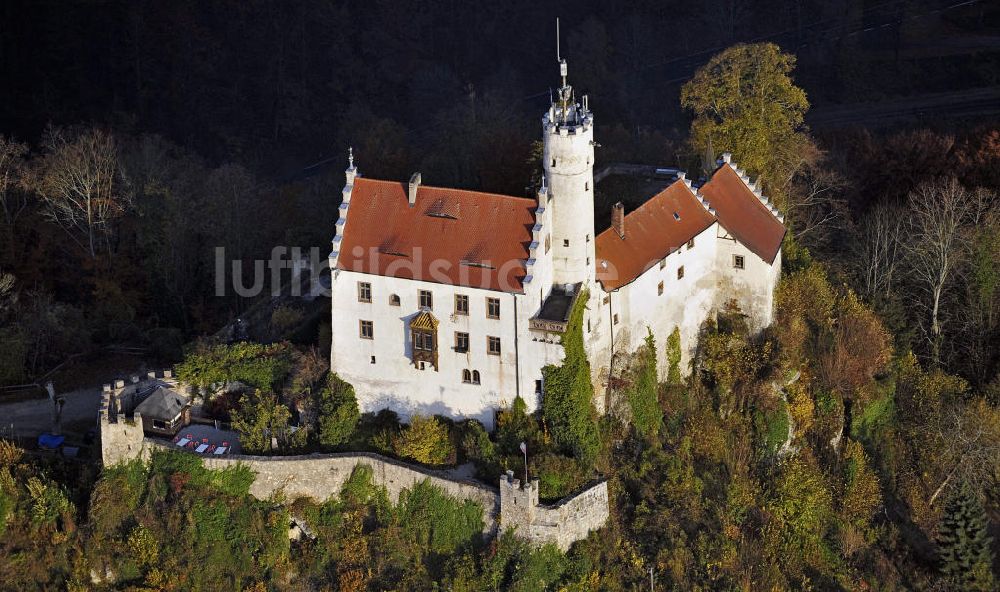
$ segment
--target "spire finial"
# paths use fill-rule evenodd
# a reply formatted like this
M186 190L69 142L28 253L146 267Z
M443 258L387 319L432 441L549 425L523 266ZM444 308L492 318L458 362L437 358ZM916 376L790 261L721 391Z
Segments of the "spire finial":
M349 158L348 157L349 163L349 168L352 169L354 168L354 166L353 147L349 146L348 152Z

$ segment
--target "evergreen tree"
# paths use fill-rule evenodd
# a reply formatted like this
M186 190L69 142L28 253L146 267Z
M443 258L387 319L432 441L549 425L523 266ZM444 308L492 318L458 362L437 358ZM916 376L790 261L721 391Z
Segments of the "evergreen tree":
M994 579L991 570L992 563L991 540L987 533L988 518L978 498L968 484L963 482L962 486L957 490L948 503L938 536L939 554L943 574L957 584L961 584L962 589L980 591L993 590Z

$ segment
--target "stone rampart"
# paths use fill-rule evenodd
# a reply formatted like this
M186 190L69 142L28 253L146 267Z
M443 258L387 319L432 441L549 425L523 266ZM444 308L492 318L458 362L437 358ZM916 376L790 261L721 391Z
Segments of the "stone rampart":
M245 466L256 474L249 493L259 499L308 497L321 502L338 494L356 466L364 464L372 468L374 484L384 487L393 503L397 502L402 491L426 480L453 498L474 501L482 507L485 533L494 534L498 529L512 528L516 534L537 544L553 543L565 552L574 541L586 538L589 532L603 526L609 515L607 482L596 482L578 494L550 506L539 503L537 478L524 486L510 473L499 478L500 488L490 487L479 482L457 478L447 472L424 468L372 453L352 452L293 456L198 455L206 469L220 470L239 465ZM105 467L139 458L147 462L153 450L170 450L180 454L195 454L175 448L168 440L145 437L140 416L133 411L153 380L177 385L167 373L162 379L151 376L141 382L135 377L129 385L122 381L105 386L98 416L102 460Z
M605 480L595 482L576 495L564 498L554 505L543 505L538 502L539 481L535 478L525 486L509 472L500 481L501 514L500 519L500 529L512 528L517 535L537 544L553 543L565 552L573 542L586 538L591 531L601 528L609 517L609 502L607 484Z

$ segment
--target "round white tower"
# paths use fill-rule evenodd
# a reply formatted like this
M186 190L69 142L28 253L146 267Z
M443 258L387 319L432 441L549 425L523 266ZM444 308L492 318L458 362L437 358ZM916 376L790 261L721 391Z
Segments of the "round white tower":
M593 116L589 110L587 96L583 97L582 104L577 103L571 86L566 83L567 67L565 60L560 60L562 85L558 90L558 95L543 118L543 169L552 209L552 227L551 244L555 284L584 282L590 284L595 276L594 195L593 168L594 161Z

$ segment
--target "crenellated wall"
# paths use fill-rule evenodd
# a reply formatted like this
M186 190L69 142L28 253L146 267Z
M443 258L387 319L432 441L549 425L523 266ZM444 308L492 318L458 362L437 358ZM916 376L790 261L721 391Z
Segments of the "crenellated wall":
M537 544L553 543L565 552L576 541L586 538L590 532L602 528L609 516L609 504L607 482L602 480L592 485L577 495L562 499L553 506L539 504L539 481L535 478L523 487L521 481L508 472L500 481L500 526L502 530L512 529L519 536Z
M100 440L103 466L109 466L137 458L148 460L153 441L146 440L144 435L141 416L133 410L159 386L163 385L176 389L178 385L170 370L164 370L159 377L154 372L150 372L142 379L136 375L132 376L129 381L117 380L112 384L103 385L101 404L99 408L97 427Z

